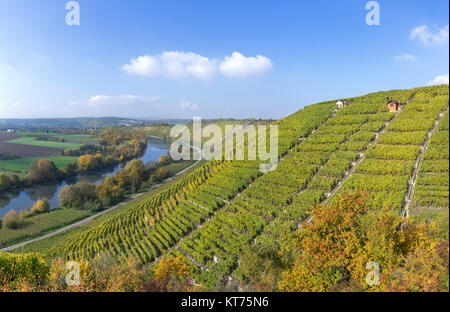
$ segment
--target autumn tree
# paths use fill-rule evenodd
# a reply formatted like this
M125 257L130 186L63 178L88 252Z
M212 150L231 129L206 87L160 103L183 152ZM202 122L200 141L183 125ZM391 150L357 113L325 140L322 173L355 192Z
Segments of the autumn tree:
M102 204L105 207L109 206L118 202L123 199L125 195L125 191L120 185L115 177L106 177L104 181L100 184L96 186L95 191L98 199Z
M3 223L6 228L15 229L17 229L20 225L20 217L18 212L14 210L10 210L10 211L6 213L3 217Z
M68 176L72 176L76 175L77 171L78 171L78 167L77 163L68 163L65 168L65 174Z
M58 201L60 205L65 207L82 208L88 207L87 204L97 201L96 189L96 185L92 183L86 182L79 182L74 185L67 185L61 189L58 195Z
M90 171L98 168L99 166L99 158L93 155L83 155L78 158L77 164L78 168L82 171Z
M9 189L11 185L11 181L8 175L0 173L0 192L5 190Z
M295 259L289 270L283 272L279 287L283 291L322 291L339 290L339 284L357 283L362 289L371 290L386 290L390 282L378 285L367 285L366 278L368 272L366 268L367 263L372 262L378 263L384 276L389 276L403 264L403 260L421 248L431 251L439 243L438 239L432 237L420 226L392 211L373 211L368 208L366 195L362 193L342 195L328 205L319 205L313 208L312 213L313 221L294 233L283 243L281 255L294 253Z
M53 181L61 177L61 172L50 159L39 159L41 160L34 161L30 164L30 168L28 173L26 177L27 180L33 183L40 182L44 182Z
M187 265L182 257L175 257L170 256L166 257L162 257L153 267L151 274L151 279L142 284L142 291L153 292L162 292L185 291L189 291L193 290L191 283L190 272L191 268Z
M131 187L131 193L135 193L138 191L142 184L145 178L145 169L142 160L131 160L126 167L126 170L128 174Z
M248 248L245 248L240 257L240 264L238 269L239 273L246 279L246 284L249 284L252 290L257 291L269 292L277 290L277 283L281 274L282 270L286 269L280 256L277 249L272 246L267 246L253 245Z
M50 208L50 204L47 198L43 198L43 199L37 201L30 210L32 214L38 214L47 212Z

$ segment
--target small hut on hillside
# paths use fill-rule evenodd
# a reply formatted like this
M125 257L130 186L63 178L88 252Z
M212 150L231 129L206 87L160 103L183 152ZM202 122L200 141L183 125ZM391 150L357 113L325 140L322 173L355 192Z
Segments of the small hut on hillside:
M347 102L345 101L340 101L340 100L336 102L337 107L340 109L346 106L347 104Z
M399 110L401 105L401 102L398 100L389 100L387 104L388 106L388 110L391 112L395 112Z

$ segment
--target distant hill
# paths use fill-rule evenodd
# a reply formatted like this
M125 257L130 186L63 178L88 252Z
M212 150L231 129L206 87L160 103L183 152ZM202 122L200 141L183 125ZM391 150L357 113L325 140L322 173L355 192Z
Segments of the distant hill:
M98 118L88 117L81 117L79 118L51 118L29 119L0 119L0 129L19 127L33 128L48 127L73 128L92 128L118 126L128 126L162 124L174 124L187 122L187 120L145 120L114 117L102 117Z

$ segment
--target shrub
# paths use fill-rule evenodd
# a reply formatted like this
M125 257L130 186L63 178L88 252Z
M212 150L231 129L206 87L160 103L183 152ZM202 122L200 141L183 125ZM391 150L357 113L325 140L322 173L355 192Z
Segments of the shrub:
M14 210L10 210L3 218L3 222L5 226L6 227L12 229L16 229L19 227L20 223L20 217L18 212Z
M159 168L156 173L156 178L160 181L161 181L165 180L168 176L169 173L168 170L161 168Z
M39 286L45 281L49 273L49 266L42 255L35 253L22 254L0 253L0 285L8 285L13 289L17 286L21 287L22 282L26 282L33 286ZM15 282L20 283L15 286Z
M50 203L49 203L47 198L43 198L42 200L38 200L33 206L31 209L31 214L33 215L47 212L50 208Z

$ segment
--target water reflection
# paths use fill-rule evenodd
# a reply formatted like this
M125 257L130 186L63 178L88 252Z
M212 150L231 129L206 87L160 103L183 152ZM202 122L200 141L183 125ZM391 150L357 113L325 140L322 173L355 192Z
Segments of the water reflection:
M80 181L84 181L97 184L101 183L106 176L113 176L116 172L124 167L126 163L93 172L84 173L77 176L68 178L61 182L50 183L34 186L21 190L14 190L2 196L0 194L0 218L4 216L8 211L13 209L19 212L31 208L36 201L45 197L48 198L52 209L58 208L58 201L57 196L59 192L64 186L74 184ZM142 156L137 158L142 160L145 163L157 161L161 155L166 155L169 148L167 145L152 143L147 146L145 153Z

